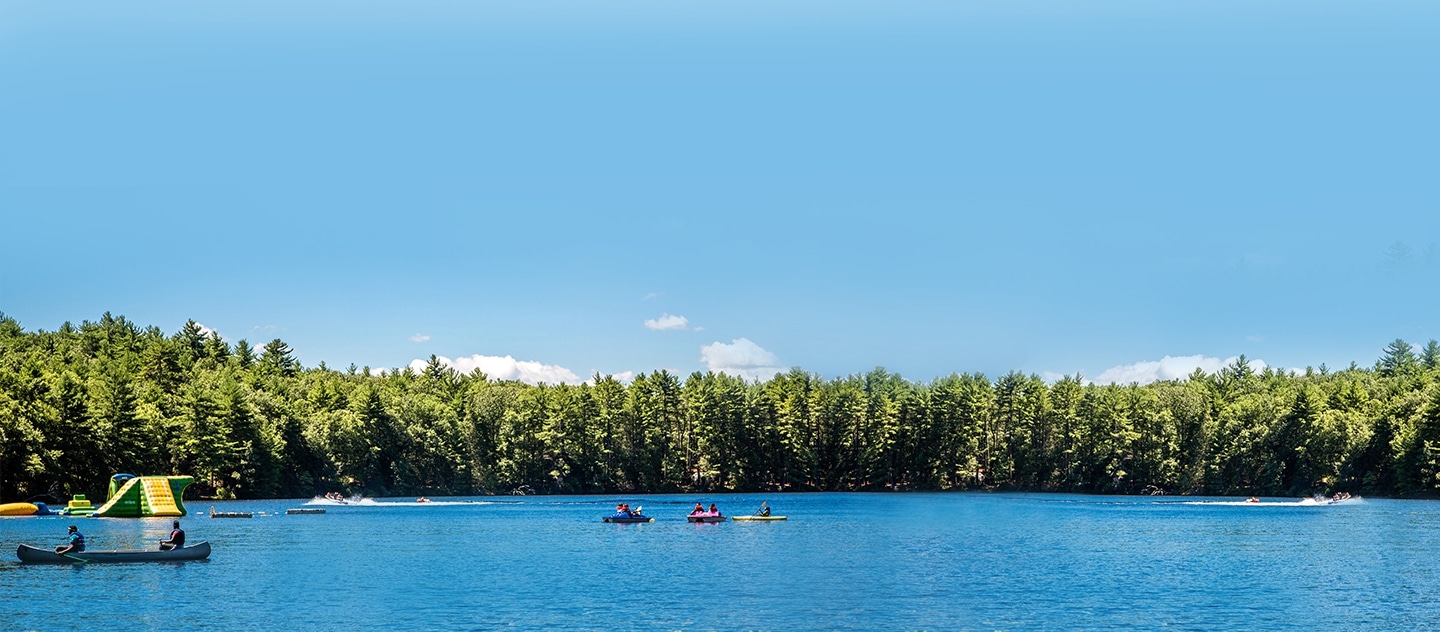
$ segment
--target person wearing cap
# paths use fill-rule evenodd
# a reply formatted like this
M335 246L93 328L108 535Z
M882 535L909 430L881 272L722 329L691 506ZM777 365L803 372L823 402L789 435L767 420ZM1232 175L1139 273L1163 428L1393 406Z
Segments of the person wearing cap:
M63 546L56 547L55 552L62 555L81 552L85 551L85 539L82 533L78 532L78 527L74 525L70 525L68 531L68 544Z

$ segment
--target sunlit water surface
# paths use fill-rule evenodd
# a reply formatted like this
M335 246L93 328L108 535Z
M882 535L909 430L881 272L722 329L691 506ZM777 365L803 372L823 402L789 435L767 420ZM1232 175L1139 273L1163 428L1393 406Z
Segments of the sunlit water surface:
M1255 504L1214 499L1014 494L833 494L464 498L421 504L407 498L340 506L308 500L214 503L217 511L254 512L253 519L208 519L209 503L191 500L185 524L191 541L209 540L215 549L209 562L59 567L19 565L12 553L19 542L51 547L63 540L66 524L79 523L94 549L147 547L168 534L169 519L0 518L0 629L337 629L933 629L976 630L1069 629L1434 629L1440 626L1440 502L1365 499L1325 506L1278 498ZM683 518L694 502L716 503L727 513L748 513L765 500L788 521L691 525ZM599 521L621 501L643 506L655 523L617 526ZM284 515L291 507L325 507L326 515Z

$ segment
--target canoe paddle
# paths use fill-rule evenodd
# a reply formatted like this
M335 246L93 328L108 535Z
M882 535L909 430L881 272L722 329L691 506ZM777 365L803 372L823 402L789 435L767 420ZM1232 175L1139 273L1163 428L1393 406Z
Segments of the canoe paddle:
M59 554L62 556L76 561L82 563L88 563L88 560L67 554Z

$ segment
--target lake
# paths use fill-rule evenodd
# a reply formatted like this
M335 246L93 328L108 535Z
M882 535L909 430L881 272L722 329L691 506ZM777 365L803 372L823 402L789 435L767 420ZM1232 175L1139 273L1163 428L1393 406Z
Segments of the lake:
M78 524L94 549L150 547L169 533L169 519L0 518L0 628L8 630L89 628L112 630L351 629L882 629L1011 630L1048 629L1433 629L1440 625L1440 502L1364 499L1329 506L1280 498L1253 505L1231 499L970 493L817 493L444 498L425 504L397 498L342 507L305 500L212 503L218 511L256 512L254 519L208 519L209 502L187 501L191 514L182 520L191 543L208 539L215 549L210 561L166 564L21 566L13 555L18 542L50 547L62 543L68 523ZM716 503L726 514L750 514L764 499L785 522L689 524L684 517L695 502ZM620 501L642 506L655 523L615 525L600 522ZM283 515L286 508L324 506L326 515Z

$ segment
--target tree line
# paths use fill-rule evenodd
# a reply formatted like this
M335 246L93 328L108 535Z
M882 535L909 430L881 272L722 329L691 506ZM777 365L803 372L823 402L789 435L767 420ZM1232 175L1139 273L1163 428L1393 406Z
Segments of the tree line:
M195 475L200 496L220 498L304 497L333 490L373 495L811 490L935 490L1002 489L1064 492L1292 496L1341 491L1374 495L1429 496L1440 485L1440 346L1433 340L1419 351L1401 339L1391 343L1372 367L1296 371L1256 370L1243 356L1219 371L1144 385L1095 385L1071 375L1052 384L1015 371L993 379L977 373L955 374L919 384L882 370L832 379L794 369L763 382L699 371L683 378L662 370L637 376L628 385L602 374L581 385L533 385L456 372L433 357L422 371L303 367L279 338L256 349L245 339L231 344L191 321L173 336L106 313L97 321L28 333L14 319L0 315L0 500L85 493L102 498L111 473Z

